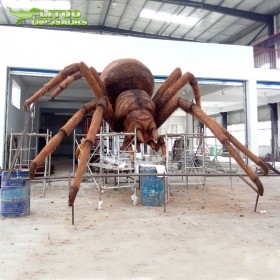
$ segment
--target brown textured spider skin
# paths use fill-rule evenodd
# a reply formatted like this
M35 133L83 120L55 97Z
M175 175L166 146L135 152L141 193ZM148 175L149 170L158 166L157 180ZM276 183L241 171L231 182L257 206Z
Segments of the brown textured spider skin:
M252 180L256 186L255 190L259 195L263 195L263 186L258 177L244 161L239 154L239 150L263 169L264 174L268 174L268 168L262 160L251 152L218 123L213 120L201 110L200 91L196 78L190 72L182 73L179 67L174 70L153 96L154 80L151 71L141 62L130 58L112 61L102 72L100 77L95 69L82 62L72 64L66 67L23 103L25 109L48 92L53 90L50 97L53 99L72 83L83 77L96 98L82 106L68 121L43 149L31 163L29 175L30 179L34 177L36 169L45 159L61 142L65 136L69 135L82 120L85 115L93 113L92 119L81 158L69 194L69 206L73 206L79 188L90 153L91 147L94 142L103 118L107 121L112 131L119 132L136 132L137 142L135 147L139 150L140 142L145 142L157 151L161 148L164 158L166 153L166 148L163 137L158 136L157 130L176 109L180 108L193 116L208 127ZM176 96L177 92L187 84L192 87L195 99L194 103ZM121 149L126 148L130 155L132 162L134 158L131 142L132 136L125 136Z
M103 84L105 91L104 95L108 96L111 103L114 104L118 96L122 93L128 90L135 89L142 90L146 92L151 97L153 93L154 87L154 79L152 74L150 70L142 63L134 59L126 59L124 60L120 60L114 61L107 66L105 68L102 72L100 78Z

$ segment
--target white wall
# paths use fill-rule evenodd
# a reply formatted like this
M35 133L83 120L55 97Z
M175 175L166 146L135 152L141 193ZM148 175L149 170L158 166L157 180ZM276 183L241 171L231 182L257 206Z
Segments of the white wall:
M25 119L23 116L23 111L19 109L13 105L12 104L11 100L10 99L8 103L8 106L7 110L9 113L10 114L4 117L7 117L8 126L11 127L13 127L14 131L15 132L19 132L23 130ZM21 88L21 90L23 93L25 89L24 86L20 80L16 77L13 78ZM23 105L24 100L21 99L21 105ZM8 82L11 83L12 83L12 79ZM8 97L11 99L11 95Z
M212 78L249 80L251 74L254 70L253 61L253 52L251 47L215 44L205 44L185 42L157 40L139 38L99 35L62 31L47 30L31 28L9 27L0 26L0 36L1 40L0 49L0 89L1 95L0 114L2 114L0 121L0 132L1 140L3 140L5 131L5 116L7 68L12 67L34 68L45 69L63 69L66 65L76 62L83 61L101 71L110 62L115 59L126 57L132 57L140 60L148 66L154 75L168 75L176 67L181 67L183 72L190 71L200 78ZM3 145L0 145L0 163L3 162Z
M150 68L154 75L167 75L176 67L181 67L183 71L192 71L196 76L203 77L212 77L245 79L248 75L248 70L252 69L253 62L252 51L250 47L215 44L206 44L172 41L157 40L127 37L88 34L63 31L56 31L37 29L13 27L0 27L1 43L1 65L12 66L51 69L60 69L69 64L75 62L83 61L101 71L110 61L123 57L132 57L141 60Z

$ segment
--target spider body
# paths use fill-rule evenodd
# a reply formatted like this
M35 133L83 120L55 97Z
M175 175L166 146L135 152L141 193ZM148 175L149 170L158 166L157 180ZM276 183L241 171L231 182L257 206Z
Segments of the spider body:
M108 97L115 113L115 117L114 122L110 122L110 119L107 120L112 130L116 132L120 132L124 131L129 132L133 132L138 129L138 142L146 142L150 140L156 140L157 136L156 131L157 127L154 120L155 112L155 105L151 97L154 89L154 79L150 70L142 63L134 59L120 59L109 64L102 72L100 78L104 87L104 96Z
M190 114L208 127L255 184L256 188L252 187L259 195L263 195L263 186L258 177L243 160L240 155L239 150L263 169L265 175L269 173L266 164L243 145L224 128L205 114L200 105L201 94L197 81L193 74L188 72L182 74L180 68L176 68L154 94L154 79L150 70L141 62L131 58L115 60L105 67L100 76L93 67L89 67L83 62L72 64L66 67L33 95L25 101L23 108L27 109L29 105L35 102L49 91L54 90L51 94L52 100L72 83L76 80L84 77L95 98L81 107L48 143L31 163L29 174L30 178L34 177L36 169L49 154L53 152L65 136L69 135L82 120L86 114L93 113L92 121L86 137L86 142L75 177L72 183L69 195L69 205L72 206L78 192L90 151L103 119L107 121L114 132L136 132L137 141L136 146L139 151L140 142L145 142L154 150L162 149L163 157L166 153L164 139L158 136L157 130L176 109L180 108ZM177 92L188 83L192 87L195 99L195 103L176 96ZM131 137L125 136L123 144L133 157L131 142Z
M114 104L116 100L119 95L127 90L131 90L136 89L142 90L149 94L149 96L152 96L154 87L154 79L152 74L150 70L142 63L134 59L120 59L110 63L109 65L105 67L101 74L100 78L103 84L105 91L104 95L108 97L111 103Z

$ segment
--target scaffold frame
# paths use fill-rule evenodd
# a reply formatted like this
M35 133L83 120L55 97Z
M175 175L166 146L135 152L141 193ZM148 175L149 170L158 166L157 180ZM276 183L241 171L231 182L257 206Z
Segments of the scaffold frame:
M114 188L112 189L121 188L131 188L135 194L136 185L136 181L135 177L130 177L131 174L135 174L136 160L136 143L136 133L126 133L104 132L103 133L102 128L100 133L96 135L96 144L92 148L86 167L86 171L92 178L92 180L98 189ZM86 137L86 134L79 134L74 131L73 135L74 139L73 144L73 175L76 170L76 165L75 152L79 143L79 138ZM106 186L109 176L98 181L95 178L96 174L103 175L101 174L113 173L117 175L127 173L127 177L113 176L114 180L114 186ZM125 136L131 136L132 138L128 146L132 145L132 151L128 151L126 146L122 151L120 147ZM134 162L132 163L130 159L129 153L133 153Z
M9 156L9 161L8 166L9 170L28 170L31 162L38 154L38 142L39 138L44 138L46 144L51 140L52 134L48 129L46 133L22 133L24 132L18 133L11 131L10 135ZM43 178L45 178L51 175L51 153L44 161L43 171L40 172L36 171L35 176L38 175ZM46 187L46 180L42 179L44 183L43 194L45 197ZM14 147L13 143L18 141L14 140L17 139L20 138L20 142L18 146Z

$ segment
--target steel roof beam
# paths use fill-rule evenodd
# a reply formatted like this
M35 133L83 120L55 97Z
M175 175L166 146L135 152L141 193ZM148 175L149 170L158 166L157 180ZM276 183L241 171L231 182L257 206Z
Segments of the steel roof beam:
M275 44L279 42L280 42L280 32L278 33L277 33L258 43L254 45L254 47L263 48L269 48L274 47Z
M0 26L11 26L21 28L35 28L44 29L74 31L79 31L90 32L100 34L104 33L113 34L119 34L125 36L131 36L147 38L154 39L161 39L179 41L184 41L193 42L193 40L191 40L166 36L154 34L135 31L111 27L101 25L97 25L75 26L35 26L28 24L24 24L20 26L13 24L0 24Z
M101 22L104 26L108 15L112 0L108 0L110 1L104 1L102 5L102 6Z
M190 40L186 39L160 35L135 31L111 27L100 25L75 26L39 26L41 27L25 24L20 26L13 24L0 24L0 26L12 26L20 28L31 28L50 29L54 30L85 31L102 34L102 33L115 34L119 34L125 36L132 36L145 38L156 39L172 40L177 41L181 41L194 42L194 40ZM265 40L253 46L256 47L261 47L266 48L270 47L277 42L280 41L280 33L278 33ZM233 42L229 41L226 41L222 43L227 43L229 44Z
M259 21L269 23L273 18L273 16L252 12L236 9L221 6L204 3L195 1L177 0L162 0L164 1L156 0L151 0L155 2L160 2L178 5L189 6L198 8L214 12L220 13L237 17L240 17L255 21Z
M156 0L152 0L155 2L160 2L177 5L188 6L206 10L236 17L243 18L254 21L262 22L267 24L268 28L268 34L271 35L274 33L273 20L273 15L269 15L252 12L236 9L221 6L204 3L195 1L177 0L162 0L164 1Z
M85 26L71 26L71 30L76 29L77 29L85 31L90 31L96 33L102 33L119 34L125 36L132 36L148 38L159 39L171 40L182 41L186 41L193 42L193 40L189 40L185 39L172 37L149 33L142 32L117 28L113 27L106 26L100 25L89 25ZM63 28L63 26L60 26L59 29ZM64 28L67 29L67 28L68 27Z

